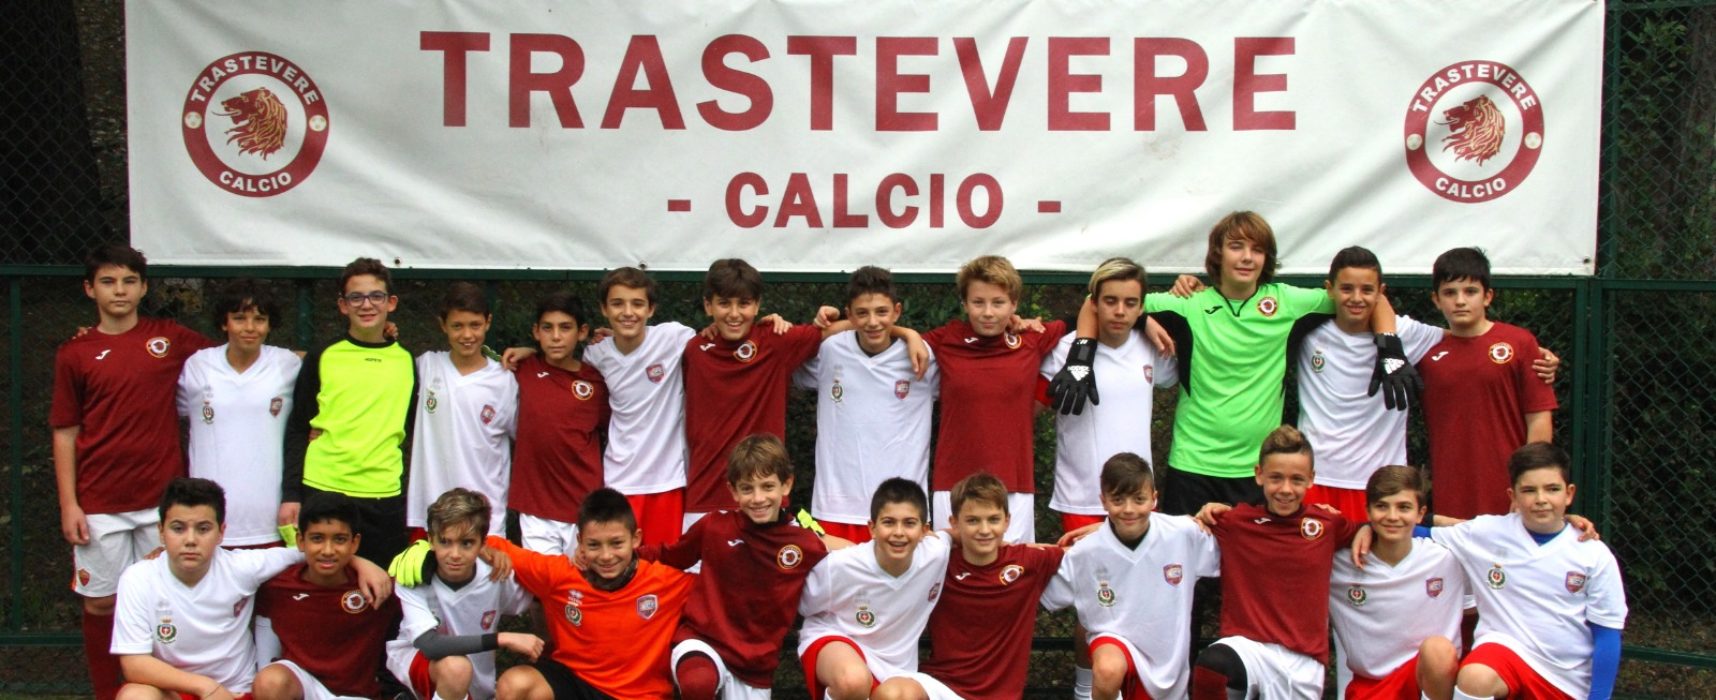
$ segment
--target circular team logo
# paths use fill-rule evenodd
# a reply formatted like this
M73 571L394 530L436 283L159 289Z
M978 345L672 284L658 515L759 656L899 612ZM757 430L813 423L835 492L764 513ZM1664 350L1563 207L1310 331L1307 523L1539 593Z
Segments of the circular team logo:
M586 380L574 380L571 385L571 392L578 400L588 400L593 396L594 390L594 386Z
M776 562L778 567L784 570L789 570L797 567L803 561L803 552L798 546L789 544L777 551Z
M1493 589L1499 590L1505 586L1507 578L1502 566L1498 563L1493 565L1486 575L1486 583Z
M343 594L340 600L342 609L348 613L355 614L363 612L367 604L362 594L356 590L351 590Z
M1116 596L1115 592L1110 586L1108 581L1099 581L1099 587L1095 596L1099 605L1103 607L1112 607L1116 602Z
M1514 350L1510 343L1504 342L1497 342L1489 347L1488 351L1488 355L1492 362L1499 364L1507 364L1514 356Z
M1308 518L1303 518L1300 526L1301 534L1305 539L1314 541L1320 538L1325 532L1324 524L1319 520Z
M155 633L157 641L164 644L171 644L176 640L177 632L175 625L173 625L170 619L164 619L155 629Z
M201 410L201 416L205 424L211 424L214 422L215 414L211 404L205 401Z
M1278 309L1278 302L1273 296L1266 296L1257 302L1257 309L1262 316L1267 317L1273 317L1276 313Z
M866 606L861 605L855 615L855 621L861 626L867 629L874 627L877 621L877 615Z
M582 619L582 613L581 608L570 602L564 607L564 618L575 627L581 627Z
M1003 335L1003 340L1006 346L1010 349L1018 349L1022 344L1022 338L1018 335L1007 330Z
M283 397L278 396L271 399L269 406L269 412L272 417L278 417L283 409Z
M733 355L739 361L748 363L754 359L757 353L758 348L754 341L747 340L734 350Z
M1355 607L1360 607L1364 605L1368 597L1366 592L1360 585L1354 584L1347 589L1346 596L1348 602Z
M145 345L147 352L154 357L159 358L164 358L168 353L170 349L170 342L168 338L159 336L148 339Z
M1011 584L1022 576L1025 570L1022 566L1014 564L1003 568L999 575L999 579L1003 585Z
M252 197L266 197L283 193L307 179L320 160L329 138L329 113L323 94L305 71L289 60L267 52L241 52L217 59L197 74L187 94L181 117L182 136L192 161L210 182L231 193Z
M1495 199L1518 187L1531 172L1541 153L1545 135L1542 103L1530 84L1510 66L1492 61L1462 61L1439 70L1423 82L1413 95L1405 117L1406 161L1411 172L1426 187L1447 200L1471 204Z

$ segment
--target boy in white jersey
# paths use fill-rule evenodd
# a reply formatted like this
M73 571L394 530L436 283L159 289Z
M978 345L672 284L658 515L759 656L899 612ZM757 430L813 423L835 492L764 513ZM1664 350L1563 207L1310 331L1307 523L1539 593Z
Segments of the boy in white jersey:
M1194 583L1200 578L1220 576L1220 554L1215 538L1186 516L1169 516L1155 512L1156 494L1151 468L1144 458L1132 453L1118 453L1106 461L1100 475L1101 500L1108 522L1070 548L1055 578L1041 599L1047 609L1074 607L1088 635L1093 671L1091 698L1144 697L1166 700L1185 698L1189 691L1190 628Z
M794 374L796 385L817 391L816 477L811 500L811 513L828 533L858 544L870 541L866 503L881 481L898 475L928 488L931 415L939 384L939 373L932 361L919 380L906 343L893 334L902 309L889 271L868 265L852 272L846 290L846 319L852 328L831 334L823 340L817 355Z
M1426 482L1418 469L1404 466L1385 466L1372 473L1366 486L1367 514L1375 542L1370 552L1375 556L1363 570L1353 565L1346 552L1337 552L1331 577L1329 609L1339 656L1351 676L1342 696L1348 700L1415 700L1422 695L1437 700L1451 698L1457 664L1463 601L1469 593L1466 579L1450 551L1430 540L1413 538L1414 529L1425 513Z
M1482 516L1458 525L1431 529L1432 539L1452 550L1476 593L1479 618L1474 648L1461 662L1454 698L1590 698L1605 700L1611 696L1620 658L1621 633L1628 611L1620 572L1612 552L1598 540L1580 541L1578 532L1567 524L1566 511L1574 496L1567 451L1548 443L1536 442L1522 446L1511 455L1508 465L1513 512L1503 516Z
M157 558L139 562L126 569L119 582L112 653L118 656L127 682L119 691L120 700L165 700L182 696L211 700L228 700L249 692L256 668L255 651L250 628L254 594L264 582L303 558L303 552L293 549L224 550L220 546L224 531L225 499L221 486L207 479L181 478L169 483L158 506L164 552ZM359 587L372 602L385 599L391 587L382 570L358 558Z
M407 526L416 530L424 529L427 507L440 494L452 488L468 488L484 494L494 506L488 534L504 534L506 505L511 469L512 444L516 429L518 385L514 375L482 352L491 317L490 308L482 287L466 282L457 282L446 291L438 311L440 328L447 336L449 351L429 351L415 358L419 390L407 492Z
M940 593L951 547L943 534L926 535L927 498L922 488L910 480L895 477L881 483L871 501L873 544L834 551L812 570L798 604L804 619L798 650L812 698L852 699L890 696L908 683L930 690L941 685L917 673L918 642Z
M404 615L397 639L386 644L387 668L421 700L472 698L486 700L495 696L495 649L506 648L533 663L544 649L544 641L534 634L498 631L501 615L524 614L534 600L510 575L497 582L490 578L491 567L478 558L491 517L491 507L483 494L458 487L442 494L428 509L427 520L435 560L433 577L417 587L397 589Z
M188 420L188 445L189 475L236 487L229 504L224 546L267 546L280 541L279 527L292 524L282 518L280 490L286 422L292 411L293 389L302 363L298 355L283 348L266 344L272 321L281 318L279 306L253 279L241 278L227 283L216 296L212 308L214 320L227 336L227 344L198 351L187 359L179 377L176 403L179 416Z
M583 357L607 382L611 410L604 461L604 485L622 493L630 500L645 545L675 542L683 530L687 451L684 424L683 350L696 331L677 322L647 325L657 308L655 281L638 268L620 267L605 273L598 287L602 313L613 333L610 341L589 345Z

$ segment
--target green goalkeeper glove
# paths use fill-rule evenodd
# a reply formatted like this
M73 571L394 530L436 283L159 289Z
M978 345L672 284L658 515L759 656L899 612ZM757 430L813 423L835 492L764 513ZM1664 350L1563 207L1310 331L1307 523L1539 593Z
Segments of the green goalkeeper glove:
M424 565L431 551L430 543L426 540L417 540L397 555L388 566L387 572L401 587L416 587L426 580Z

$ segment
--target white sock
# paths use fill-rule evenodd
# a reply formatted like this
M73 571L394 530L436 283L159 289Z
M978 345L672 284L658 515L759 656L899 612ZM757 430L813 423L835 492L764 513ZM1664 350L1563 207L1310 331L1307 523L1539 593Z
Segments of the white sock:
M1090 700L1092 696L1093 671L1089 668L1079 667L1075 667L1075 680L1073 688L1073 696L1075 700Z
M1494 700L1494 696L1476 696L1468 694L1464 692L1456 686L1454 690L1453 697L1456 700Z

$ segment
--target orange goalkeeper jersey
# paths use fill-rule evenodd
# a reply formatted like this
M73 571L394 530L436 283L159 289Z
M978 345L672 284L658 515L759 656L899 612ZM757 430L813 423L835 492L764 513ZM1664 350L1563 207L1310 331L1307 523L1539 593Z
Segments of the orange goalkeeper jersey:
M608 592L594 588L565 556L536 553L491 535L486 544L509 555L517 582L541 601L555 647L551 657L603 693L616 698L672 698L674 693L669 664L672 638L692 586L691 576L658 562L639 561L635 576L620 590Z

